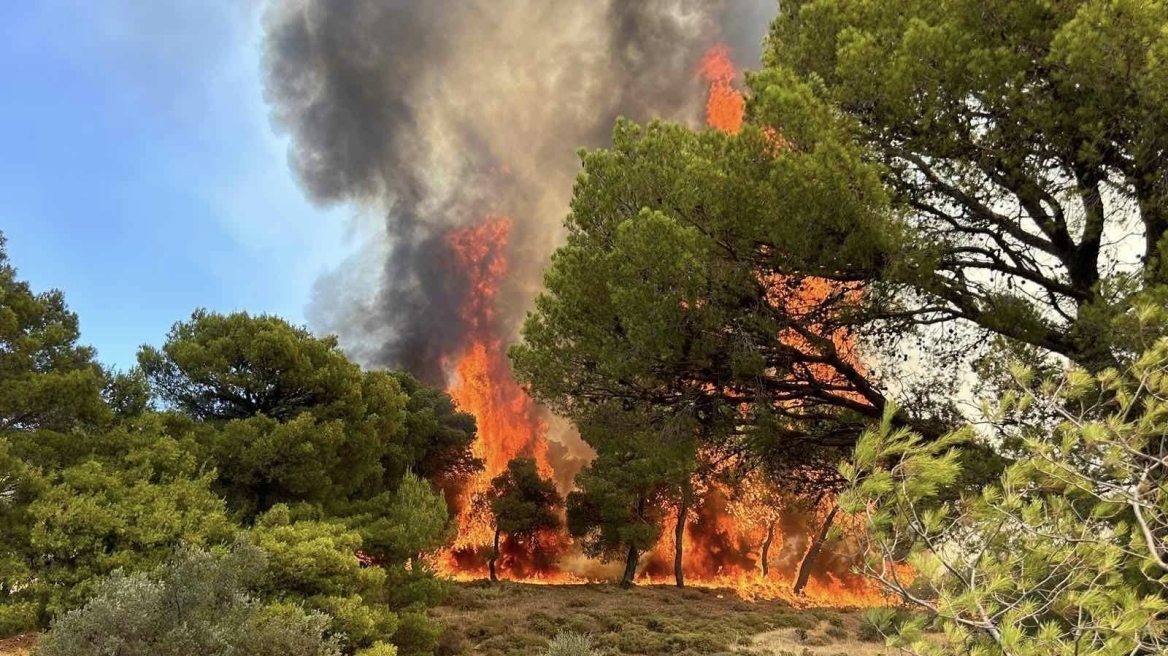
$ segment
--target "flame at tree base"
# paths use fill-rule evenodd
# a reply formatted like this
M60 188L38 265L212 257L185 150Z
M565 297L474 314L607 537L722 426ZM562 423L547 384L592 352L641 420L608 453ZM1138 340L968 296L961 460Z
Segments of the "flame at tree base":
M760 572L735 576L718 576L688 580L685 587L725 591L744 601L783 601L795 607L808 608L874 608L894 605L898 600L885 591L858 578L846 581L830 574L811 580L801 596L793 592L794 577L764 577ZM591 578L560 571L551 571L518 578L503 575L502 581L526 585L616 585L614 579L605 577ZM487 580L488 572L484 569L454 570L442 575L449 580L466 583ZM636 586L676 587L672 578L643 575L636 579ZM898 566L906 580L912 581L913 574L907 566Z

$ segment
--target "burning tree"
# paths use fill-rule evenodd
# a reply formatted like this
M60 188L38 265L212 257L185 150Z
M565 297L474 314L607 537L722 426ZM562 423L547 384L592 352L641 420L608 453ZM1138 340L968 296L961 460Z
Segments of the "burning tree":
M552 480L541 477L535 460L530 458L517 458L509 463L505 471L493 480L487 498L495 526L492 553L489 562L490 580L497 581L496 563L502 554L500 539L505 534L512 550L522 550L531 555L530 560L543 562L545 570L557 553L558 533L563 525L559 512L564 502Z
M568 496L568 527L572 536L578 539L586 554L606 560L623 560L622 586L631 586L641 557L656 544L673 502L692 476L695 444L689 431L662 430L665 425L648 420L646 416L616 404L595 409L581 425L582 436L597 450L597 457L576 479L577 490Z
M717 461L737 459L745 466L758 461L763 439L790 451L849 446L859 434L864 418L879 416L885 397L858 362L850 326L863 311L854 286L823 284L818 276L788 271L784 264L787 243L831 228L823 215L808 216L805 199L793 205L788 196L824 193L809 170L827 165L822 156L775 154L772 139L748 128L738 137L659 124L644 129L621 123L614 134L614 149L587 154L570 218L568 244L559 250L546 279L547 288L524 328L524 343L511 351L515 370L540 401L582 424L597 407L650 408L659 422L688 422L690 436ZM873 202L837 208L836 213L852 210L851 221L875 227L882 191L867 169L845 160L834 160L840 182L871 191ZM789 226L745 219L764 208L790 212ZM782 192L753 180L770 176L781 172L791 185ZM895 236L873 233L869 244L878 244ZM671 448L657 441L658 451Z

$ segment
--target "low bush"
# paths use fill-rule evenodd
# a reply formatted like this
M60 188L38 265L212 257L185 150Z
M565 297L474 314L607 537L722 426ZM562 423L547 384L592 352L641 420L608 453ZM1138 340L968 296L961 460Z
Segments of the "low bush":
M194 653L203 656L339 656L338 642L324 635L331 619L320 613L307 613L297 606L278 604L263 606L247 592L248 586L264 570L263 552L249 545L240 544L224 555L186 549L151 574L117 572L96 586L95 595L82 607L59 616L36 647L36 656L189 656Z

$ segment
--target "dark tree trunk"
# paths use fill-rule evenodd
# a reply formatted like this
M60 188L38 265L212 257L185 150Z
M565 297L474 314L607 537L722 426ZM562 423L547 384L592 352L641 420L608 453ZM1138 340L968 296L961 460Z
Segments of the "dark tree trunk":
M761 549L761 564L763 577L769 576L769 551L773 542L777 520L772 520L768 525L767 533Z
M800 567L799 573L793 591L797 595L802 595L811 575L812 569L826 539L839 507L835 505L827 516L817 537L810 547Z
M689 484L683 485L681 500L679 505L675 531L675 550L674 567L675 579L677 587L684 587L683 554L683 540L690 499L690 493Z
M626 561L626 567L620 584L622 588L627 588L632 586L636 571L639 558L638 552L635 546L630 546Z
M496 562L500 554L500 530L497 526L494 535L494 541L492 554L489 563L490 580L494 582L498 581L496 569Z

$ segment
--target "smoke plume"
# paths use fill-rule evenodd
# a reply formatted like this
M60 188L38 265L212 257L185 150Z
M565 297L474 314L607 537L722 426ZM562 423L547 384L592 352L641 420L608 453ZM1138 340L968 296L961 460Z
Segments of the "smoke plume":
M320 204L350 204L384 216L384 227L357 255L320 280L309 313L313 327L338 334L346 351L367 366L405 368L433 384L444 384L443 359L464 342L466 327L459 313L467 282L452 268L444 236L454 227L478 224L488 215L511 217L513 227L508 252L508 276L497 296L497 334L510 340L537 288L549 255L562 238L561 224L579 165L576 148L605 146L618 115L642 121L656 117L697 122L705 98L695 70L705 50L721 40L729 43L742 63L755 63L768 21L778 9L773 0L272 0L265 18L266 88L276 126L291 134L290 162L309 196Z

